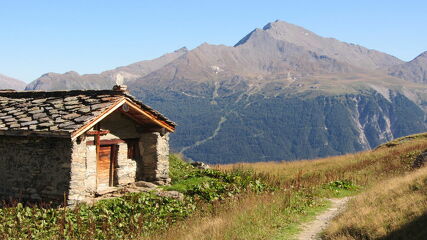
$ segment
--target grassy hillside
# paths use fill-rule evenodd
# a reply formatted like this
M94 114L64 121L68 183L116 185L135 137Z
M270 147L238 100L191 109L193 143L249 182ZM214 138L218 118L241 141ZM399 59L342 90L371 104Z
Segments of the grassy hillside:
M397 177L387 180L358 196L350 202L345 211L337 218L330 225L323 235L323 239L421 239L426 239L427 233L425 226L427 223L427 168L423 168L415 172L408 174L402 177Z
M198 213L171 228L167 231L154 235L150 239L259 239L292 239L299 230L300 224L311 219L319 212L328 207L327 198L355 195L381 187L384 181L391 179L398 179L404 176L415 174L411 166L417 155L427 148L427 139L418 137L416 141L404 141L392 147L383 147L377 150L322 159L279 163L269 162L251 163L217 166L224 171L230 171L236 169L251 170L258 174L263 174L271 185L276 186L277 190L271 193L246 194L217 206L209 212ZM406 218L395 226L393 231L397 231L410 218ZM419 206L425 213L427 209L424 204ZM328 239L346 239L332 236ZM385 224L380 221L376 225ZM391 229L386 233L391 234Z

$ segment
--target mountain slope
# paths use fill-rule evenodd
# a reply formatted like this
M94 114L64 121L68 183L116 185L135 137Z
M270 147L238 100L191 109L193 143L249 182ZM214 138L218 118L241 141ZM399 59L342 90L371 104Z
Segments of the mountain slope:
M427 83L427 51L421 54L414 59L406 63L394 66L389 68L389 74L406 80L418 83Z
M25 87L26 83L24 82L10 77L0 74L0 89L8 89L23 90Z

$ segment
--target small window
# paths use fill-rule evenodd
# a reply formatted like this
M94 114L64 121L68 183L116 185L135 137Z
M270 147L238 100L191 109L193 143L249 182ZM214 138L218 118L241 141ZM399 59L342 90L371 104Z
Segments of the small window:
M126 139L128 149L127 156L130 159L138 159L139 157L139 144L138 139L128 139L127 141Z

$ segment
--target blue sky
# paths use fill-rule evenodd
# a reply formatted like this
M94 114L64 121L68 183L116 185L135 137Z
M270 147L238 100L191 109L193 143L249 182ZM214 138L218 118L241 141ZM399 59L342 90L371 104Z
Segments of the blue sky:
M191 49L203 43L232 45L256 27L262 27L269 22L279 19L304 27L320 35L358 44L389 53L404 60L410 60L427 49L427 1L344 1L268 1L230 1L217 0L213 1L139 1L123 0L119 1L97 0L50 1L42 0L0 0L0 73L29 82L48 72L63 72L74 70L80 73L95 73L147 59L151 59L184 46Z

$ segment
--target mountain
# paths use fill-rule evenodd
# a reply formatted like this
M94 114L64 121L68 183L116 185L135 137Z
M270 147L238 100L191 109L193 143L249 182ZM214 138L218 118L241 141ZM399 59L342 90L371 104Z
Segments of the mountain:
M406 80L418 83L427 83L427 51L421 54L414 59L406 63L401 64L393 66L389 68L389 74Z
M120 73L125 79L130 80L139 78L166 65L188 51L185 47L180 49L179 49L174 52L166 54L158 58L151 60L137 62L123 67L119 67L113 70L106 71L99 74L87 74L81 75L74 71L71 71L63 74L53 73L47 73L29 84L26 88L26 90L52 90L75 89L109 89L115 84L115 76Z
M333 39L322 37L300 27L281 21L276 21L266 25L263 29L256 29L243 38L234 46L203 44L192 50L182 49L153 60L145 61L97 74L79 75L73 72L43 76L29 85L26 89L111 88L115 74L122 74L133 94L143 101L159 110L178 123L177 131L171 138L172 149L190 158L211 163L225 163L241 161L270 161L304 159L335 155L369 149L394 138L427 130L425 119L427 108L427 85L415 83L389 74L389 69L406 63L390 55Z
M397 58L375 50L371 50L358 45L339 41L333 38L326 38L319 36L312 32L301 27L285 22L277 20L277 21L265 25L263 29L256 29L249 34L237 43L235 46L243 45L249 41L251 41L262 44L264 38L267 36L303 47L306 50L317 53L319 55L328 56L345 63L362 68L371 69L381 68L402 63L402 61Z
M0 89L8 89L23 90L25 87L26 83L24 82L10 77L0 74Z

